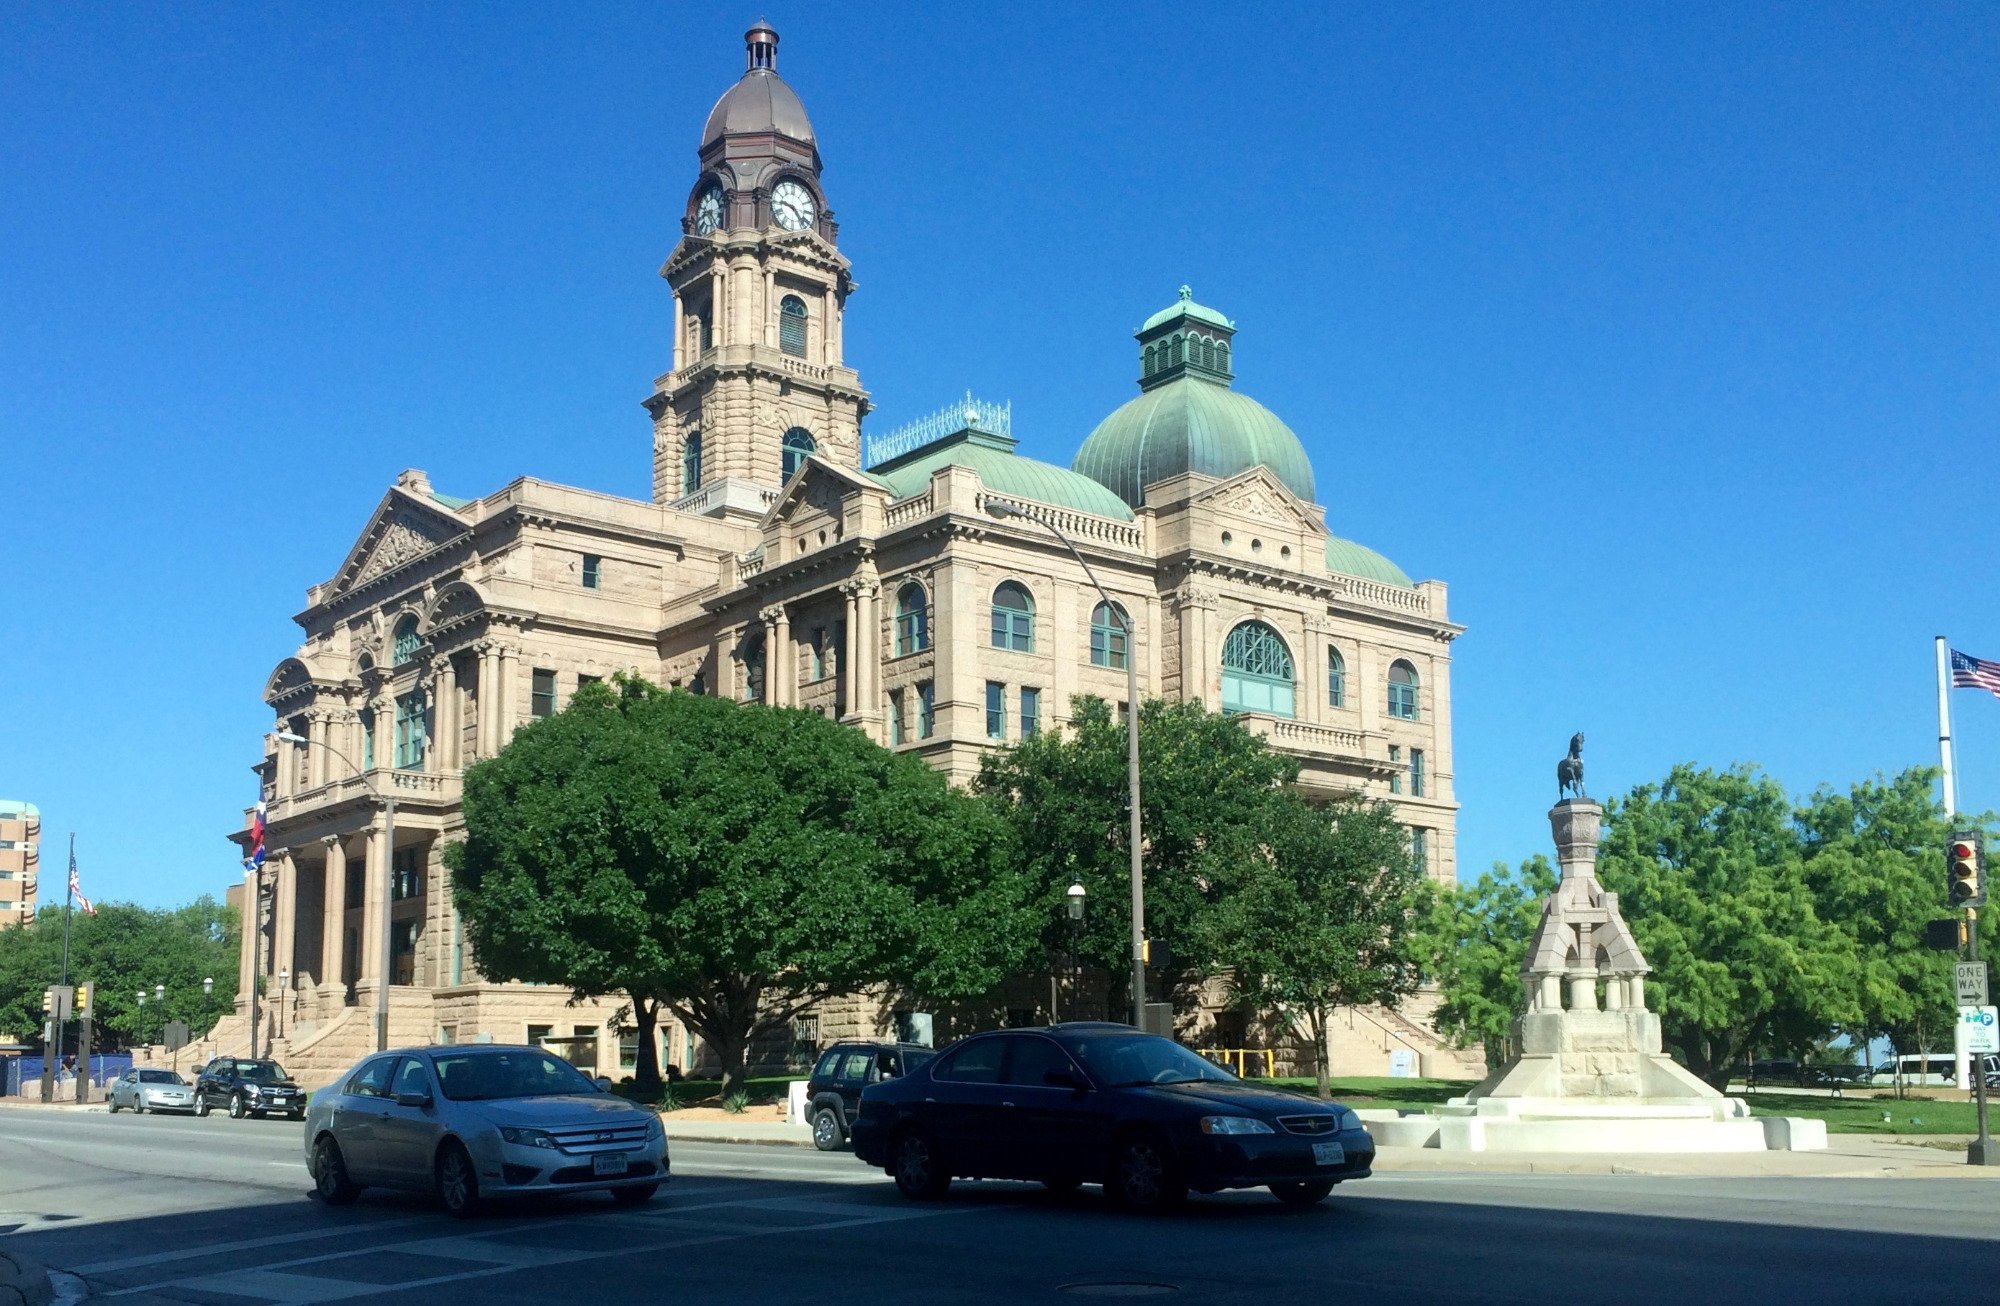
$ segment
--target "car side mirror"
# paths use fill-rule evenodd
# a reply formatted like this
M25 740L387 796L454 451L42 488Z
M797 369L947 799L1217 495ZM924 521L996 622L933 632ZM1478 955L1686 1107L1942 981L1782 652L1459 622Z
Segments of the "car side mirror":
M1050 1086L1068 1088L1081 1092L1088 1090L1088 1084L1073 1071L1066 1069L1052 1069L1044 1072L1044 1083Z
M429 1108L433 1103L433 1097L427 1092L399 1093L394 1095L394 1100L397 1105L416 1108Z
M593 1080L599 1091L607 1093L612 1092L613 1083L608 1077L600 1076Z

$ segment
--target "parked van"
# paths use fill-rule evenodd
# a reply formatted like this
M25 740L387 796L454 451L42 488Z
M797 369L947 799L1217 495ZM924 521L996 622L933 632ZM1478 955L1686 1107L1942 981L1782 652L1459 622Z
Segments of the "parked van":
M1878 1087L1893 1086L1897 1081L1899 1069L1902 1082L1909 1086L1957 1086L1955 1058L1950 1052L1924 1055L1903 1055L1876 1067L1869 1081L1871 1085ZM1974 1060L1984 1062L1986 1074L2000 1073L2000 1057L1988 1055ZM1977 1065L1970 1068L1973 1074L1979 1073Z

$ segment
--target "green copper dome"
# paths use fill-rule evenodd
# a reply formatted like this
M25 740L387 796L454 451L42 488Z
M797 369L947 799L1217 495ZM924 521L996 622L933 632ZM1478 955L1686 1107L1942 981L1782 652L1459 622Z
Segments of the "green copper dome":
M925 492L935 471L950 464L974 469L987 489L1012 497L1119 520L1132 521L1133 513L1118 496L1085 475L1013 453L1013 438L969 428L874 466L869 473L899 500Z
M1104 486L1133 508L1142 505L1145 486L1191 471L1223 479L1261 464L1306 502L1316 502L1314 473L1301 443L1286 424L1257 401L1232 391L1234 325L1222 314L1193 301L1185 285L1177 302L1148 319L1135 335L1141 347L1140 395L1110 414L1085 441L1072 464L1073 470Z
M1400 567L1380 553L1352 541L1330 536L1325 544L1325 561L1330 572L1373 580L1403 588L1415 588L1413 581Z

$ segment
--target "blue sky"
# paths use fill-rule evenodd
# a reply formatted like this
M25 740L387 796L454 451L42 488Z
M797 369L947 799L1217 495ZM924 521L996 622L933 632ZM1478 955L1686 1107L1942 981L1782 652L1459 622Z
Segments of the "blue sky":
M1135 326L1184 283L1239 322L1238 381L1306 440L1331 526L1452 587L1461 869L1545 849L1553 764L1572 730L1587 729L1592 789L1613 793L1685 761L1759 763L1797 790L1937 759L1930 636L2000 659L1993 423L2000 404L1999 12L1983 5L1370 7L858 7L772 3L782 70L811 111L857 291L846 338L885 428L966 391L1012 401L1025 452L1066 463L1096 421L1136 391ZM398 469L423 466L443 492L479 495L522 473L642 497L648 493L647 383L668 365L670 297L655 272L673 243L705 112L738 75L750 9L662 4L14 8L0 40L0 612L0 794L40 805L53 868L72 829L93 894L162 904L221 889L238 874L224 837L252 797L266 674L294 645L306 586L330 576ZM2000 807L2000 700L1957 693L1962 800Z

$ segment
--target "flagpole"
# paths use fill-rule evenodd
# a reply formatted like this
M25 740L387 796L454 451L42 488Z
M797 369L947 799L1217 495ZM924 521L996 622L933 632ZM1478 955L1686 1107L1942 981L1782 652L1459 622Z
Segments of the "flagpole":
M76 882L76 867L74 849L74 832L70 833L69 870L64 921L61 986L66 988L69 984L70 933ZM66 1020L58 1020L56 1030L56 1041L55 1056L59 1067L65 1035ZM58 1015L63 1014L59 1005Z
M1947 669L1947 636L1935 636L1935 651L1939 721L1939 741L1941 762L1943 809L1948 821L1957 816L1955 794L1953 756L1949 709L1949 677Z

